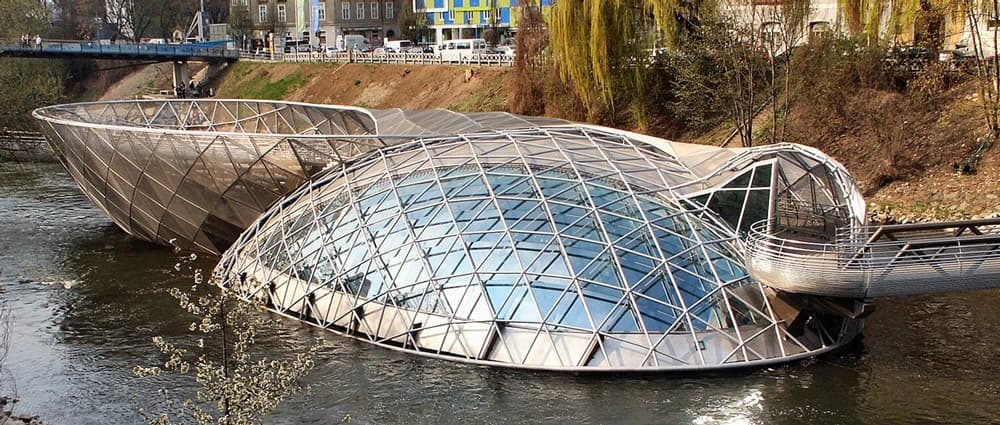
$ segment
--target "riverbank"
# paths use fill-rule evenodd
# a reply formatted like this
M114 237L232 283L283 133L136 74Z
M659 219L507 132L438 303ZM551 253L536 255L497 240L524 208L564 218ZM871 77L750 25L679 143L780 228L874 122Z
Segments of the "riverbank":
M222 73L212 84L219 98L253 98L327 104L352 105L367 108L379 108L428 109L441 108L463 112L507 111L508 95L511 91L510 69L448 65L343 64L331 63L248 63L235 63Z
M988 148L977 163L975 174L957 174L952 165L965 162L977 148L985 126L975 84L968 78L930 96L892 89L866 89L840 95L835 101L796 101L785 123L786 141L817 147L845 165L856 178L869 203L869 210L879 218L902 222L959 219L998 215L1000 209L1000 151ZM257 98L377 108L430 109L441 108L465 112L510 111L510 94L517 83L513 69L446 65L338 64L334 63L238 63L229 67L211 83L219 98ZM652 135L685 142L719 144L731 130L722 128L700 134L671 134L667 131L649 130ZM548 111L549 116L571 119L573 111ZM129 91L119 86L108 91L121 98ZM146 75L162 79L164 73L146 70ZM134 87L149 86L134 79L125 79Z

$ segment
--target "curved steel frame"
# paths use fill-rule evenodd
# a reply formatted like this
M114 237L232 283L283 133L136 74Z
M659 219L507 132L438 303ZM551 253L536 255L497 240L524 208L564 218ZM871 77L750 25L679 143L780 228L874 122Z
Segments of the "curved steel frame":
M575 371L694 370L756 366L815 355L847 342L860 331L862 321L803 312L781 317L771 303L780 302L774 292L747 278L733 245L737 234L720 217L674 190L697 176L676 157L622 133L587 125L482 132L444 138L427 138L375 151L343 164L279 202L248 229L221 260L215 274L223 284L248 298L262 299L277 311L375 344L470 363L539 369ZM576 208L597 219L587 236L569 229L578 223ZM640 325L618 329L608 325L624 319L608 311L633 312ZM666 292L650 292L644 276L659 276ZM555 290L560 302L548 308L537 293ZM579 195L550 187L556 180L579 188ZM483 194L468 188L476 181L491 181ZM580 252L582 242L611 254ZM590 273L603 260L612 275ZM558 309L562 305L584 305L575 315ZM633 245L638 240L652 240L651 252ZM609 307L598 307L609 292L615 294ZM657 318L656 309L671 312L670 318ZM501 238L482 246L486 234ZM620 234L625 221L637 228ZM681 229L704 229L688 236ZM666 321L659 329L649 319ZM667 223L681 223L683 227L671 229ZM525 210L545 211L533 216ZM549 258L540 268L538 258Z
M56 154L85 194L127 233L147 241L220 255L254 219L282 196L288 194L322 170L363 153L436 132L474 131L499 125L526 125L563 122L544 118L517 117L506 113L461 114L447 111L364 110L360 108L271 101L197 99L193 100L122 101L57 105L33 111Z
M460 114L448 111L369 110L285 102L225 100L175 100L107 102L55 106L34 111L58 156L86 195L131 235L155 242L220 254L243 232L239 243L227 252L218 273L247 297L265 295L276 310L342 332L353 319L360 325L369 316L349 313L364 305L410 318L392 331L371 324L362 339L381 345L420 351L424 354L485 364L564 370L680 370L750 366L790 360L823 352L846 342L859 332L863 321L802 311L793 306L777 311L780 295L750 279L734 256L728 262L738 278L728 279L714 271L717 250L728 251L759 216L816 226L807 216L817 210L838 217L837 225L863 226L865 204L844 167L814 149L793 145L732 149L680 144L638 134L544 118L521 117L503 113ZM287 218L285 208L337 178L358 190L376 183L361 166L381 157L388 182L415 170L407 158L423 155L428 164L458 163L482 156L475 168L519 158L534 185L542 194L535 172L570 173L556 180L577 179L581 188L606 179L605 190L624 191L642 212L646 196L697 228L711 228L720 238L693 242L703 254L689 266L713 271L693 275L712 290L690 302L656 300L686 318L659 334L643 328L642 335L623 334L548 321L507 326L495 317L464 318L462 322L498 338L532 339L545 335L550 345L568 344L586 334L591 345L571 349L598 351L604 360L554 360L546 354L504 360L487 354L493 345L482 339L473 352L444 345L465 339L454 312L435 319L433 311L409 310L380 299L343 298L343 276L322 282L301 279L302 270L274 269L261 264L273 255L295 254L282 233L278 251L251 251L275 224ZM611 256L623 287L573 274L566 276L583 304L589 284L633 295L619 299L614 308L624 308L626 300L641 296L626 272L623 254ZM493 153L460 155L431 153L452 142L496 147ZM587 189L588 195L564 207L583 208L596 217L616 216ZM692 314L718 295L719 319L698 318L706 329L696 332ZM752 310L754 327L744 336L734 316L732 301ZM424 336L437 333L438 349L422 346L414 331L417 319L434 324ZM320 298L330 303L338 292L345 311L318 317ZM514 239L506 223L491 230L508 234L514 251L532 248ZM666 276L676 253L663 252L659 260ZM514 214L497 202L505 188L488 195L501 214ZM392 283L412 288L419 283L393 274ZM551 212L545 218L555 230L560 216ZM562 248L559 255L574 256L574 249ZM246 276L266 286L247 286ZM576 332L563 335L551 325ZM557 232L547 235L558 240L564 236ZM492 271L480 264L478 274ZM608 318L589 317L591 324ZM670 350L688 350L681 357ZM612 360L619 353L630 360ZM540 273L545 280L559 277ZM628 307L641 315L637 304Z

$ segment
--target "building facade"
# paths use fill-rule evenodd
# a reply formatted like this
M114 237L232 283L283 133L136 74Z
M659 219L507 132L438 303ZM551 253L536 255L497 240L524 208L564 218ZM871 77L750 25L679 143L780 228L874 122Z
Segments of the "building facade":
M498 32L499 37L498 42L516 33L517 21L520 16L519 8L522 2L517 0L413 0L414 13L423 15L424 21L433 34L432 39L437 45L447 40L465 38L485 38L486 31L492 28ZM546 16L553 4L553 0L539 0L539 5Z
M902 16L892 17L893 2L879 1L869 11L845 7L843 2L832 0L820 0L808 2L805 12L795 12L796 0L753 0L722 5L740 21L751 23L764 32L776 35L787 31L792 35L786 38L791 44L788 48L807 43L819 37L831 34L868 34L880 42L895 46L917 45L945 49L972 49L971 45L979 38L984 41L980 47L981 55L987 57L994 55L996 49L992 41L997 29L996 19L984 14L976 12L971 16L965 11L946 5L939 6L928 4L928 9L909 17ZM867 23L865 14L876 14L878 18ZM800 20L798 13L803 13Z
M285 35L284 39L295 43L308 44L314 48L334 43L338 35L358 34L369 38L375 45L380 44L383 38L397 38L400 34L399 21L399 11L412 5L406 0L233 0L232 8L246 8L252 27L249 37L255 45L267 45L270 34Z

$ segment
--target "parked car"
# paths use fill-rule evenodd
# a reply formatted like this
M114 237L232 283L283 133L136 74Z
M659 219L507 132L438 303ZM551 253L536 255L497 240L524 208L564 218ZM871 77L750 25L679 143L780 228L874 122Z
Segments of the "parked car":
M939 51L938 56L939 61L948 65L950 69L971 72L975 71L976 63L976 53L964 45L955 49L948 49Z
M514 46L508 45L500 45L493 48L493 50L497 53L508 55L512 56L515 55L515 50Z

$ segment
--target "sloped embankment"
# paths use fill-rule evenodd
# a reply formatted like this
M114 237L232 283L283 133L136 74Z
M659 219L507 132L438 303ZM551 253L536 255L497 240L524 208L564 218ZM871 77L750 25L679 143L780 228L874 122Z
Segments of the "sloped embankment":
M957 175L950 164L964 160L975 147L984 127L973 84L966 83L947 90L932 99L917 99L887 90L860 90L826 102L799 102L790 113L785 141L817 146L848 167L866 193L872 211L906 221L957 219L1000 214L1000 152L994 149L985 152L977 175ZM259 98L379 108L428 109L443 108L466 112L508 110L508 96L515 81L510 68L477 68L447 65L385 65L314 63L235 63L217 81L217 98ZM695 140L700 143L719 144L718 137L703 135Z
M416 109L443 108L466 112L507 110L509 68L477 68L447 65L387 65L319 63L283 63L269 64L241 62L234 64L218 81L217 98L255 98L357 106L373 108L393 108Z

